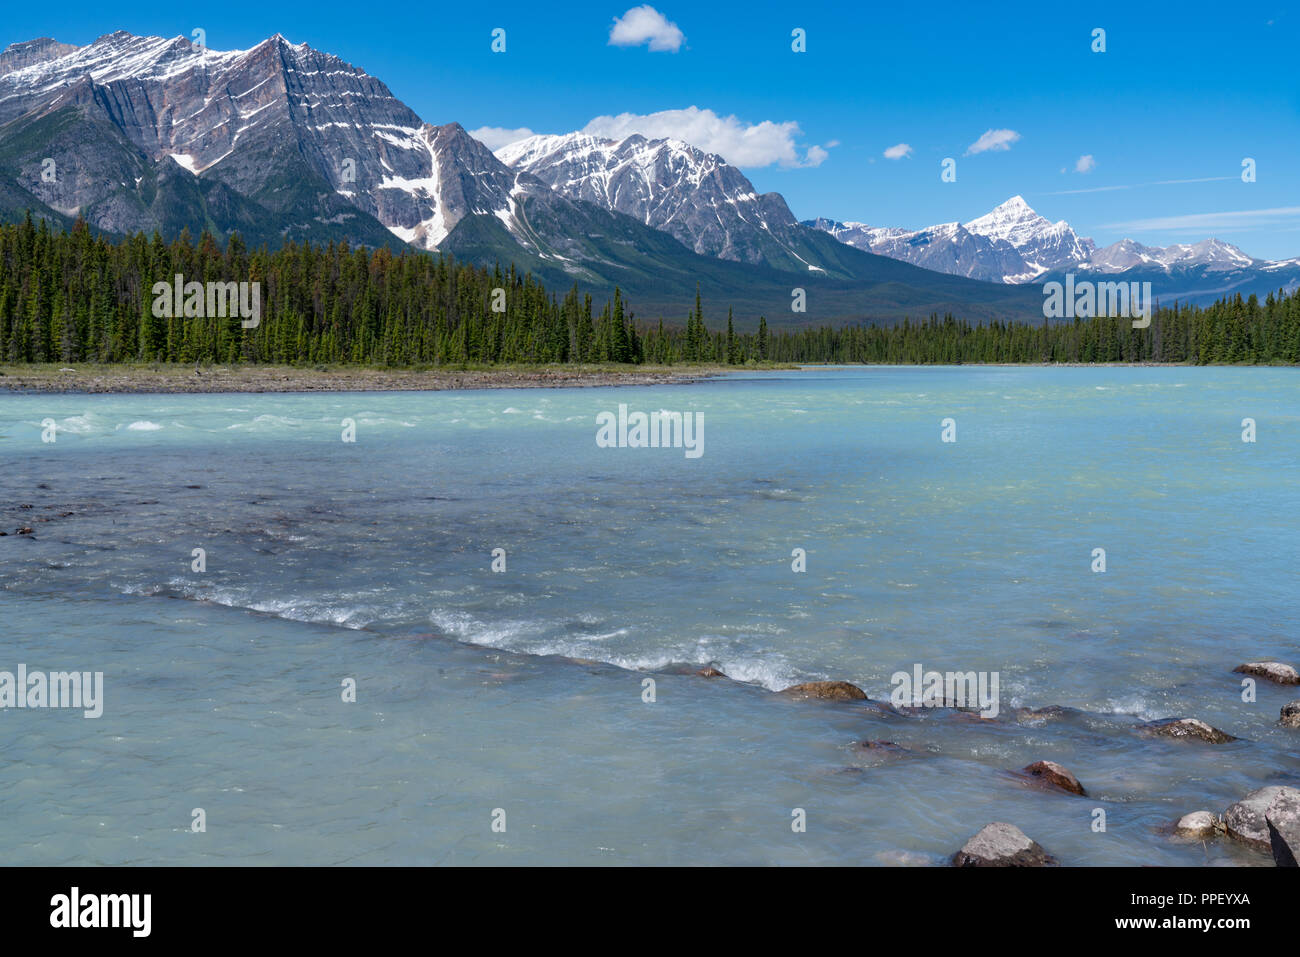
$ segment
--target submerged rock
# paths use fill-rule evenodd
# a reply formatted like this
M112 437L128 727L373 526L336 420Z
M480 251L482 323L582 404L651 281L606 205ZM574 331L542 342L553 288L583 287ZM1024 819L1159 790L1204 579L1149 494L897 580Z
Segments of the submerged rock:
M987 825L967 841L954 856L952 862L955 867L1030 867L1055 865L1059 863L1039 845L1028 837L1018 828L1010 824L995 822Z
M1271 848L1275 862L1280 867L1297 867L1300 856L1300 791L1290 788L1283 788L1282 793L1278 795L1265 813L1265 820L1271 844Z
M1220 823L1212 812L1202 810L1189 813L1180 818L1174 828L1174 833L1180 837L1200 839L1205 839L1213 836L1220 827Z
M1037 720L1041 721L1065 717L1071 714L1078 713L1077 709L1056 705L1048 705L1040 708L1029 708L1025 707L1013 709L1012 714L1018 719Z
M892 741L882 740L866 740L858 743L858 747L863 750L881 752L900 755L913 753L911 749Z
M1051 761L1039 760L1022 769L1022 773L1037 779L1046 784L1072 794L1085 795L1085 789L1074 775L1060 764Z
M1245 663L1233 669L1234 673L1246 674L1284 685L1300 685L1300 674L1294 666L1274 661L1258 661Z
M794 697L804 699L812 698L824 700L867 700L867 695L858 687L850 683L842 681L814 681L800 684L783 689L780 693Z
M695 676L706 678L711 678L720 677L725 678L728 676L718 669L711 666L708 666L694 672Z
M1223 819L1225 828L1229 836L1259 850L1270 851L1272 847L1266 816L1270 808L1278 798L1288 793L1300 799L1300 789L1283 786L1267 786L1251 792L1241 800L1226 809Z
M1279 722L1282 726L1290 728L1300 728L1300 698L1286 704L1281 709Z
M1163 737L1199 739L1211 743L1223 743L1237 740L1236 737L1220 730L1197 718L1170 718L1145 723L1139 727L1146 734Z

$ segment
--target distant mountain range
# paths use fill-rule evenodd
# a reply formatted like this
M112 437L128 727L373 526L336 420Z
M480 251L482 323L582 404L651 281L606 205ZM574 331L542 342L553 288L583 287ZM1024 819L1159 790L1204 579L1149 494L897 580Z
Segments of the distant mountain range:
M742 325L764 315L776 325L843 319L889 320L951 311L966 318L1041 318L1042 295L1033 281L1105 252L1112 269L1149 272L1164 260L1137 245L1098 251L1063 224L1049 224L1017 199L975 222L913 233L819 220L800 224L778 193L759 194L736 166L680 141L633 136L615 141L579 134L531 137L494 153L455 123L435 127L423 121L378 79L330 54L275 36L248 50L220 52L194 46L185 38L140 37L119 30L81 48L44 38L12 45L0 54L0 218L20 218L27 210L65 227L78 215L108 234L210 232L222 240L236 230L251 244L313 241L440 250L486 266L516 264L559 292L576 282L599 298L621 286L640 316L681 320L699 291L714 307L733 306ZM1244 258L1216 276L1225 282L1272 266ZM791 312L794 288L806 289L807 312ZM1169 269L1208 269L1199 258ZM1271 278L1292 275L1280 265Z
M1216 239L1164 247L1146 247L1127 238L1101 249L1090 239L1079 237L1065 220L1053 223L1036 212L1018 195L981 217L964 224L954 222L913 230L818 219L805 223L857 248L946 273L1008 284L1034 283L1058 279L1069 271L1080 276L1099 273L1110 279L1153 281L1153 292L1165 302L1176 300L1205 303L1230 293L1265 295L1282 287L1290 291L1300 285L1300 258L1271 262L1252 258L1234 246Z

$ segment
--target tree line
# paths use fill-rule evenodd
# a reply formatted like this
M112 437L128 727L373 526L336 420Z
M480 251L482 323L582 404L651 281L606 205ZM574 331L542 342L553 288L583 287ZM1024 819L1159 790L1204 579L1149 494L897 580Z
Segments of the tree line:
M1146 329L1132 329L1131 320L1101 317L1043 324L995 321L978 323L938 315L888 326L860 324L769 330L763 317L756 331L737 333L729 310L725 327L707 325L699 295L684 323L638 322L619 291L598 309L576 285L560 298L512 267L487 269L420 252L289 243L276 250L248 249L236 234L222 247L206 232L195 241L186 231L170 242L140 234L114 241L93 233L82 220L58 234L28 218L0 227L0 359L10 362L356 364L394 366L589 363L970 363L1111 362L1300 364L1300 292L1228 297L1206 308L1178 304L1157 309ZM180 276L184 282L259 282L262 320L253 328L243 328L239 316L158 314L152 287Z

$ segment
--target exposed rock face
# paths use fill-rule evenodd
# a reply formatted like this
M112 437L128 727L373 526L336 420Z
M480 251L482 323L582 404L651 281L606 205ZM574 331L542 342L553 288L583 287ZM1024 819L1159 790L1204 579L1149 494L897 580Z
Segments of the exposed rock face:
M1085 795L1085 790L1076 777L1069 771L1061 765L1053 761L1040 760L1025 767L1022 772L1051 786L1076 795Z
M779 693L803 699L814 698L824 700L867 700L867 695L858 687L850 683L842 681L818 681L799 684L784 689Z
M0 54L0 75L38 65L63 56L76 50L76 45L61 43L50 38L39 38L32 40L12 44Z
M1155 736L1184 739L1194 739L1214 743L1223 743L1237 740L1237 738L1212 726L1205 722L1195 718L1171 718L1149 722L1140 726L1143 733Z
M1284 727L1293 728L1300 728L1300 699L1296 699L1283 706L1280 713L1280 722Z
M953 865L959 867L1026 867L1055 865L1059 863L1039 845L1028 837L1018 828L1010 824L996 822L987 825L967 841L953 859Z
M392 176L411 176L430 163L428 147L404 149L394 144L396 129L423 128L418 118L378 80L332 56L275 36L248 50L221 52L196 46L185 38L138 37L119 30L81 48L49 43L11 47L0 58L0 123L10 123L0 144L17 170L17 183L40 203L65 215L82 214L93 226L119 233L157 228L169 234L178 230L177 217L265 238L281 232L267 223L278 213L309 224L315 233L296 225L293 236L330 234L330 227L349 226L345 234L371 241L391 238L373 217L382 216L382 193L347 195L343 159L352 159L358 184L378 180L386 161ZM54 159L57 176L41 176L43 160Z
M1263 851L1269 851L1273 848L1265 815L1280 796L1288 795L1292 798L1300 798L1300 789L1283 786L1266 786L1252 792L1226 810L1223 818L1226 831L1233 838Z
M726 678L727 676L720 670L711 666L708 666L695 672L696 676L707 678L714 678L719 677Z
M1218 822L1215 816L1209 811L1196 811L1183 816L1175 825L1175 834L1181 837L1196 839L1206 839L1212 837L1218 828Z
M1265 820L1271 844L1272 854L1277 865L1283 867L1297 867L1300 856L1300 791L1285 787L1282 793L1278 795L1265 813Z
M1300 674L1293 666L1275 661L1258 661L1245 663L1233 669L1234 673L1246 674L1283 685L1300 685Z

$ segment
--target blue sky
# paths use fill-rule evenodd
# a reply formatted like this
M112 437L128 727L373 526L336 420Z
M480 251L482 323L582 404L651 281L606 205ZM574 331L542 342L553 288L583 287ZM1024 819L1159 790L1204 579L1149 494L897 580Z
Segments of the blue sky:
M125 6L69 0L55 7L9 5L0 39L4 44L43 35L81 44L116 29L172 37L202 26L212 49L246 48L276 32L335 54L379 77L427 122L553 133L579 129L680 128L742 167L760 191L781 191L795 214L909 227L974 218L1016 193L1051 220L1064 219L1102 245L1127 236L1156 246L1217 236L1265 259L1300 256L1300 84L1295 75L1300 7L1277 3L1096 4L1083 5L946 3L874 5L654 1L663 23L655 43L611 45L611 28L636 3L575 1L562 6L499 2L488 5L231 2L203 8L144 1ZM506 29L506 53L491 52L491 30ZM807 53L791 52L792 29L806 30ZM940 182L940 163L956 159L956 182ZM1093 29L1106 30L1106 53L1091 52ZM1245 157L1256 160L1256 182L1240 180ZM972 149L988 131L1007 148Z

